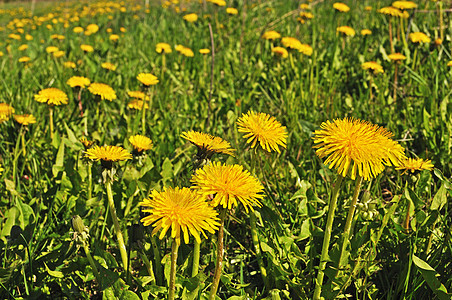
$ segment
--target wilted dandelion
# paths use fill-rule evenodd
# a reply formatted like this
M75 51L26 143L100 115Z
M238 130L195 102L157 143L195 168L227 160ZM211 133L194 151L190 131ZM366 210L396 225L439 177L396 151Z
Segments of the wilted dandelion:
M242 137L247 139L247 143L251 143L251 148L254 148L258 142L264 150L270 152L273 150L280 153L279 146L286 148L286 142L288 134L285 126L282 126L274 117L264 113L257 113L253 111L249 111L248 113L244 114L237 121L238 131L246 134Z

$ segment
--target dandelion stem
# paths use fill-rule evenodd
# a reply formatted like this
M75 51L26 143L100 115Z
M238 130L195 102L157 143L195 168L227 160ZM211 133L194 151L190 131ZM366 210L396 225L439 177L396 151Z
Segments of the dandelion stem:
M397 61L395 65L394 82L393 99L393 100L396 104L397 96L397 92L398 76L398 65Z
M20 134L21 136L22 150L24 158L26 157L26 153L25 140L25 131L23 129L23 124L21 127Z
M107 195L110 211L114 226L118 242L124 270L127 270L127 265L128 263L126 247L124 241L123 236L121 231L114 204L111 184L112 184L110 180L107 180L106 183Z
M92 164L91 162L87 164L88 172L88 195L87 199L91 199L92 197L92 168Z
M155 284L155 276L153 271L152 262L150 261L149 260L146 255L143 251L144 250L140 250L139 254L145 265L148 273L151 278L150 283L151 284Z
M195 277L198 273L199 268L200 252L200 242L198 242L195 238L194 245L193 256L192 271L192 275L190 276Z
M412 68L413 72L415 70L417 55L418 47L416 47L413 55L413 61Z
M392 19L390 16L389 21L389 38L391 53L394 53L393 39L392 34Z
M324 277L324 273L326 266L328 258L328 250L331 237L332 229L334 218L335 210L337 206L337 200L340 187L344 177L339 174L334 185L332 194L329 205L328 212L326 227L325 229L321 255L318 273L317 278L315 284L315 289L313 299L316 300L320 300L321 293L323 282Z
M172 242L171 261L170 278L169 287L168 300L172 300L175 299L175 286L176 272L177 262L178 250L179 246L174 238Z
M216 268L215 270L213 282L211 288L209 298L209 300L213 300L215 299L219 284L222 271L224 252L224 224L227 211L227 209L223 208L221 208L220 217L220 226L218 232L217 247Z
M209 128L210 123L210 119L212 111L211 103L213 88L214 75L215 55L215 48L213 34L212 27L210 23L207 25L209 26L209 30L211 43L211 75L209 96L208 103L208 114L206 122L206 128ZM215 15L216 17L216 13L215 11Z
M250 220L251 232L252 240L255 250L259 267L260 269L262 278L265 286L267 286L267 272L265 267L263 263L262 257L259 240L257 232L256 220L256 216L254 211L250 212Z
M53 107L51 106L49 106L49 114L50 130L50 137L52 141L53 139L53 133L54 129L53 118Z
M94 260L90 253L90 251L86 241L83 241L83 247L88 260L93 270L93 272L98 282L99 286L101 286L101 278L100 276Z
M151 243L153 251L153 253L155 261L156 281L157 285L161 285L162 283L163 274L162 271L161 258L158 246L157 247L157 242L154 236L152 236L151 239Z
M344 258L345 250L349 242L351 227L358 198L360 190L361 185L364 178L358 175L355 182L356 183L352 201L351 201L347 217L345 224L344 231L342 235L342 243L338 266L338 271L339 273L343 266L344 268L344 264L343 262L346 258L345 256Z

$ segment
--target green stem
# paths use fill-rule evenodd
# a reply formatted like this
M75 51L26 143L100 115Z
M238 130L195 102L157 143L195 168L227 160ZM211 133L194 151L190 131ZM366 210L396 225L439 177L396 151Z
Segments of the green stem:
M91 162L87 164L88 172L88 195L87 199L91 199L92 197L92 181L93 183L92 176L92 164Z
M85 241L83 241L83 247L88 260L93 270L95 276L98 282L99 286L101 286L101 278L100 276L94 260L90 253L89 247Z
M337 204L337 200L339 192L340 187L344 177L339 175L335 182L330 202L329 204L327 220L322 247L319 269L317 277L315 284L315 289L313 299L316 300L320 300L321 292L323 283L324 275L324 270L325 270L328 258L328 252L329 244L331 237L333 223L335 211Z
M121 231L114 204L111 184L112 184L110 180L107 180L106 183L107 195L109 207L114 226L118 242L124 270L127 270L127 261L128 263L126 247L124 241L123 236Z
M413 71L415 70L417 55L418 47L416 47L414 52L413 59L412 69Z
M356 206L361 186L363 179L364 178L358 175L355 182L356 183L354 192L353 196L349 209L345 225L343 234L342 235L342 243L338 266L338 274L344 266L346 264L342 261L347 259L347 257L344 257L345 251L346 248L349 242L350 232Z
M23 125L22 125L20 133L21 136L22 150L24 158L26 157L26 153L25 140L25 131L23 129Z
M54 129L53 118L53 107L51 106L49 106L49 114L50 130L50 135L52 141L53 139L53 133Z
M145 136L146 132L146 111L147 111L145 107L145 99L143 99L143 103L141 120L142 126L142 135Z
M163 276L162 269L161 258L158 245L157 246L157 242L154 236L152 236L151 239L151 243L153 251L153 253L155 261L156 281L157 285L162 285L162 280Z
M223 263L224 251L224 223L227 211L227 209L223 208L221 208L220 217L220 226L218 231L217 248L216 266L215 270L214 277L210 292L209 299L209 300L213 300L215 299L219 284L221 276Z
M262 255L259 242L256 223L256 216L254 211L250 212L250 220L251 232L252 240L255 250L258 263L261 273L264 284L267 288L268 283L267 278L267 272L265 267L263 263Z
M150 285L155 284L155 276L153 271L152 262L150 262L145 253L141 250L139 253L141 258L143 261L146 267L148 273L151 278Z
M168 300L174 300L175 298L175 286L176 272L177 262L178 250L179 246L176 241L176 240L173 239L172 244L171 259L170 280L169 287Z
M192 271L192 275L190 276L195 277L198 273L199 268L200 252L200 244L202 244L195 239L194 244L193 256Z

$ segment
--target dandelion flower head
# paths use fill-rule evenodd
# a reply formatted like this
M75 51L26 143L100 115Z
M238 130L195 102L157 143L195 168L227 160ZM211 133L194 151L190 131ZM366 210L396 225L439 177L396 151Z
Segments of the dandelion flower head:
M183 17L184 20L191 23L196 22L198 19L198 15L194 13L190 13L192 14L188 14Z
M115 71L117 67L113 64L109 62L105 62L101 64L101 67L107 70L114 71Z
M393 61L398 61L405 60L406 58L406 56L400 53L393 53L388 55L389 59Z
M145 136L139 135L134 135L129 138L129 141L137 152L140 152L152 149L153 145L153 143L151 139Z
M66 83L71 87L73 88L76 87L85 88L85 87L90 85L91 81L87 78L82 76L72 76L72 77L68 79Z
M86 137L82 137L78 140L84 145L85 149L88 149L94 145L94 141L91 141L86 138Z
M200 48L199 53L205 55L210 53L210 49L204 48L202 49L201 50Z
M330 169L336 168L339 174L345 177L348 173L353 180L358 175L367 180L375 177L383 171L386 165L391 165L399 166L401 162L405 157L403 147L391 139L392 133L383 128L365 121L354 119L345 118L343 119L337 119L332 122L326 121L321 124L321 129L314 132L314 141L317 155L321 158L326 158L325 163Z
M412 1L396 1L392 3L392 6L398 9L403 10L412 9L417 8L417 4Z
M274 47L272 50L272 52L279 56L283 58L287 58L288 56L288 52L285 48L281 47Z
M187 57L192 57L194 56L194 52L189 48L181 45L178 45L175 47L176 51L177 51L183 55Z
M198 169L196 173L191 180L194 189L198 190L198 193L206 197L214 194L214 197L209 204L214 207L221 206L230 210L234 207L238 206L239 202L243 204L247 213L249 208L254 211L253 206L262 206L259 200L263 198L263 187L258 180L240 165L228 165L217 162L206 165L201 169Z
M238 10L237 9L232 7L228 7L227 9L226 7L226 12L231 15L236 15L238 14Z
M302 44L298 39L291 37L284 37L281 39L281 43L282 43L284 47L294 49L299 50L302 48Z
M344 12L348 12L350 9L347 5L341 2L337 2L333 4L333 8L337 10L337 11Z
M391 7L384 7L377 11L379 12L379 13L391 16L398 17L402 16L402 12L398 9L394 7L390 6Z
M281 34L276 31L270 30L272 31L269 31L265 32L262 36L263 39L272 40L276 39L281 38Z
M107 162L111 162L127 160L132 158L132 155L126 150L121 147L117 146L95 146L85 151L85 157L95 161L99 161L99 160Z
M397 167L396 170L404 170L403 174L404 173L410 170L413 174L415 171L428 170L432 170L434 166L431 162L431 160L425 160L425 161L421 158L414 159L412 158L408 158L404 160L403 160L400 166Z
M140 220L144 226L155 226L151 234L154 235L161 230L158 238L162 240L171 227L171 237L175 239L176 243L180 245L182 232L185 244L189 244L189 236L191 235L195 238L197 242L201 242L201 238L199 232L206 238L205 230L213 234L218 228L218 213L211 207L208 204L203 197L192 190L188 188L177 188L165 188L162 192L152 191L149 198L147 198L138 204L144 208L142 212L150 214Z
M171 53L172 51L172 49L170 45L166 43L158 43L156 46L156 52L159 53Z
M145 104L143 100L134 99L128 103L128 108L130 109L141 110L143 108L143 104L144 104L145 108L148 108L149 107L147 103L146 102Z
M141 91L128 91L127 93L129 97L130 97L143 100L149 100L149 96L145 96L147 95L143 92Z
M94 51L94 48L91 46L86 44L82 44L80 47L82 51L83 50L85 52L89 53Z
M154 75L149 73L139 73L137 77L138 81L139 81L144 85L146 86L155 85L159 82L158 78Z
M93 95L97 95L98 96L103 100L107 100L111 101L116 99L117 97L115 92L109 85L102 83L91 83L88 88L88 89Z
M364 30L360 30L362 31L360 32L362 36L371 35L372 33L372 31L368 29L362 29Z
M210 158L213 154L217 153L221 153L229 155L234 156L234 152L235 150L231 147L230 143L226 141L219 137L213 136L209 134L204 133L195 131L189 131L187 132L182 132L181 137L187 140L193 144L197 146L200 152L206 154L207 158Z
M38 94L34 95L35 100L38 102L42 103L46 103L49 105L56 105L67 104L68 102L68 96L64 92L57 88L47 88L38 92Z
M365 70L372 70L374 74L384 73L383 67L378 63L374 61L370 61L362 64L362 68Z
M36 123L36 118L31 114L24 114L22 115L14 115L14 120L15 118L16 122L22 125L27 126L27 125Z
M412 32L414 33L410 33L409 36L410 40L414 43L430 43L431 39L424 33L420 32Z
M0 103L0 123L5 121L9 119L10 117L14 112L15 111L13 107L6 103Z
M354 36L355 34L355 30L349 26L340 26L336 28L337 32L343 33L344 35L349 36Z

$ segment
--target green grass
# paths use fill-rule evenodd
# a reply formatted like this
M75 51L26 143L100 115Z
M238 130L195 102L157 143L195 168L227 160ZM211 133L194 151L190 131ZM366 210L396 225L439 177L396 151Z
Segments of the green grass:
M13 299L129 297L143 299L166 298L170 263L171 238L156 241L155 245L162 258L165 276L152 285L140 254L143 250L155 268L157 264L151 244L151 229L140 225L140 203L152 189L162 190L165 186L189 186L192 173L191 161L197 150L179 136L192 129L224 138L237 150L235 157L217 156L213 160L239 164L254 171L266 190L262 208L256 208L258 240L268 277L267 286L263 283L251 235L249 216L240 206L230 212L225 228L226 257L218 295L221 299L312 299L319 262L330 193L337 174L322 163L313 150L313 133L323 121L347 117L357 118L386 127L406 150L406 156L432 160L436 170L403 174L390 166L372 181L365 181L358 202L363 204L354 218L347 265L339 278L334 276L348 207L353 194L354 182L347 177L340 192L322 295L328 299L338 296L361 299L449 299L452 288L452 258L450 198L452 166L452 104L450 100L450 19L444 13L445 39L441 45L435 47L433 41L440 35L435 2L419 3L419 9L433 12L416 12L409 30L425 32L433 39L430 45L395 42L395 49L408 57L399 67L397 104L392 101L394 66L389 59L388 18L375 10L390 5L391 1L345 1L352 9L347 13L335 12L330 1L312 3L313 19L304 24L297 22L298 1L230 1L227 5L239 9L239 16L228 16L224 7L183 2L180 6L199 15L197 23L186 23L174 5L164 8L153 0L147 12L143 2L125 2L126 12L120 12L118 2L110 6L111 12L99 12L93 16L82 13L83 8L107 8L105 3L68 3L70 17L63 15L66 2L56 8L38 3L35 15L46 16L52 11L57 24L50 18L24 23L22 41L7 38L18 29L7 25L15 18L27 18L24 14L10 15L19 4L5 4L0 19L0 52L0 100L13 106L16 114L32 113L38 120L24 130L27 154L21 155L20 127L12 118L0 124L0 162L4 170L0 176L1 265L0 270L0 298ZM154 88L153 107L147 111L146 135L154 141L154 148L141 159L119 164L113 191L117 213L131 258L131 275L127 275L123 269L105 192L99 163L92 163L93 192L88 198L89 164L83 157L84 148L79 139L87 128L87 138L99 145L119 145L132 150L128 137L141 133L141 112L128 109L128 91L141 89L136 76L142 72L154 73L161 80ZM201 244L200 273L191 278L192 244L182 244L179 251L176 293L181 299L205 299L208 295L215 267L216 235L210 235ZM268 113L288 128L287 146L280 154L251 149L236 128L236 119L250 110ZM86 119L80 116L75 93L65 82L74 75L110 85L116 92L117 100L100 102L98 119L95 98L85 89L82 96ZM291 51L292 61L273 56L270 47L282 45L259 38L265 30L276 30L284 36L293 36L315 49L311 57ZM55 138L50 140L48 106L35 101L33 95L47 87L58 87L69 95L69 104L54 108ZM100 286L84 252L72 238L71 217L79 214L89 228L89 246L103 280ZM386 72L373 76L373 99L369 95L370 73L360 67L365 61L378 61ZM162 56L154 51L158 42L170 43L174 52L166 56L167 71L162 72ZM215 48L215 63L211 74L211 55L203 56L197 50L211 47L208 23L212 25ZM90 22L99 25L99 32L89 36L71 31L76 26L86 27ZM356 29L356 35L343 40L335 31L342 24ZM196 56L184 57L173 49L177 43L191 48ZM55 58L44 50L49 45L65 51L65 57ZM144 232L139 241L132 241L129 229L134 226ZM102 69L100 63L109 61L117 66L116 72ZM83 53L79 44L90 44L96 49L93 53ZM107 27L120 36L118 43L110 42ZM403 228L406 211L410 210L410 230ZM31 64L26 66L17 60L24 55L31 57ZM77 62L77 69L64 68L64 61ZM208 108L211 75L213 79L210 117ZM372 30L372 35L364 37L358 32L365 28ZM51 39L51 34L62 34L66 38L61 41ZM417 47L417 62L413 70L413 55ZM34 37L30 42L23 38L27 33ZM29 49L18 51L21 44L27 44ZM261 162L253 169L256 154ZM365 5L372 5L373 11L364 11Z

